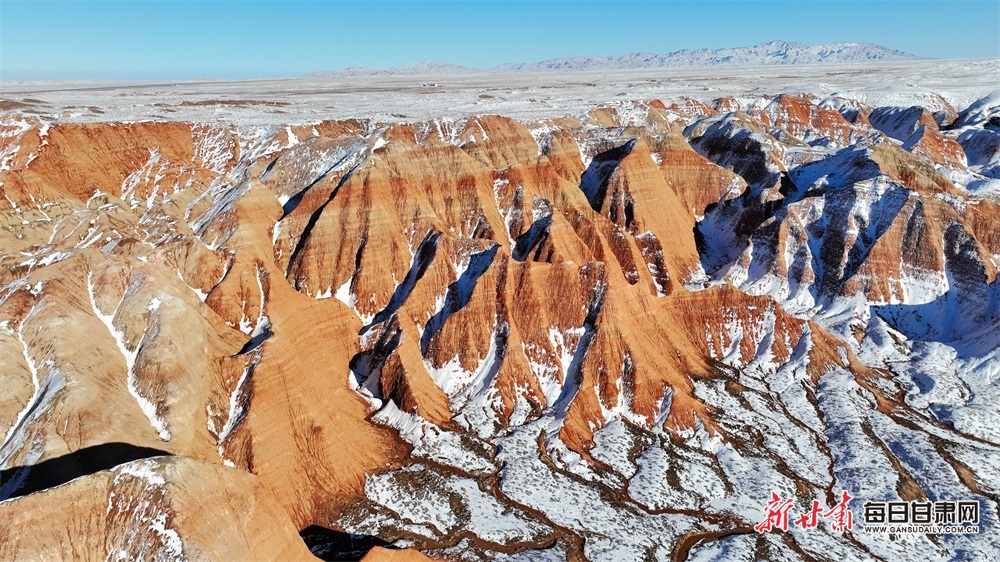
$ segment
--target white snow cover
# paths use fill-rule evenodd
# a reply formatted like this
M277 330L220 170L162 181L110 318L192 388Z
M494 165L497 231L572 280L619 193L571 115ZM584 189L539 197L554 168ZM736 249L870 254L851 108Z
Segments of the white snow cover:
M435 88L435 95L426 95L428 76L368 76L361 87L352 76L310 77L281 81L196 82L161 85L129 83L109 84L107 89L79 89L72 83L23 84L6 83L5 94L13 97L24 93L60 108L67 106L100 106L105 113L71 112L68 118L59 113L44 118L53 121L112 121L161 120L238 125L241 161L245 163L265 153L283 149L288 142L259 144L253 140L267 139L287 123L312 124L324 119L344 119L366 116L382 122L438 120L436 128L444 141L458 142L453 122L473 115L496 114L525 119L544 119L564 114L580 115L609 100L644 101L657 98L666 102L688 97L707 101L719 96L720 80L726 80L726 95L753 100L762 92L811 92L821 98L831 96L847 97L872 105L920 106L942 99L961 109L997 89L997 59L933 60L887 62L847 62L835 65L783 65L758 67L751 73L734 74L733 68L721 67L575 71L546 71L541 78L553 88L539 88L540 75L529 72L451 76ZM264 99L289 103L280 113L262 112L258 106L179 106L184 99ZM215 166L225 162L222 131L216 128L202 153ZM150 100L173 105L168 113ZM489 91L492 98L479 97Z
M44 452L28 439L32 436L32 424L44 415L55 394L65 386L66 378L56 365L53 359L46 359L39 364L24 338L24 324L32 320L40 309L35 305L18 325L16 333L28 371L30 372L34 389L31 397L17 416L8 430L0 447L0 467L10 468L9 463L15 454L29 447L21 462L28 464L36 462ZM15 474L0 486L0 500L6 499L23 483L26 473ZM11 331L9 325L4 327L6 331Z
M87 281L88 296L95 316L102 321L115 341L123 357L126 368L126 380L129 391L136 400L140 408L149 420L151 425L157 432L161 439L165 441L170 441L171 435L165 419L159 417L156 405L140 393L137 384L138 380L134 370L136 361L147 333L145 329L139 342L134 344L134 349L129 349L125 339L125 334L114 326L114 319L117 315L122 303L130 295L128 290L112 314L103 314L96 303L93 280L93 274L89 274ZM134 285L130 285L129 289L133 290Z
M548 527L520 510L499 502L493 495L485 492L476 480L452 475L446 472L420 465L413 465L391 473L370 477L365 484L366 495L371 500L385 506L406 520L426 524L442 534L450 534L463 527L482 539L497 544L506 544L516 541L527 540L546 531ZM456 511L455 503L462 507Z
M127 521L128 533L116 544L121 554L128 553L127 557L140 557L154 559L175 560L184 558L183 542L178 532L170 527L171 513L161 491L167 483L160 473L161 468L157 459L142 459L114 467L114 487L109 491L107 511L108 517L121 518ZM137 482L136 493L119 493L120 489Z
M470 436L443 429L415 414L401 411L393 401L389 400L370 418L374 421L397 429L400 436L414 447L413 455L454 467L470 474L481 475L492 473L496 468L489 458L474 450L475 440ZM480 442L478 448L487 450L492 447Z

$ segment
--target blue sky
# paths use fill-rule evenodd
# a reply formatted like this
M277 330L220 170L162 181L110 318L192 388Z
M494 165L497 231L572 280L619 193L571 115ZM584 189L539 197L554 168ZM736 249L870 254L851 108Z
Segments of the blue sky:
M684 49L746 46L777 39L817 44L839 41L873 42L923 56L947 58L1000 56L1000 3L996 0L961 0L946 2L926 0L670 1L378 1L252 1L232 2L183 0L118 2L92 1L0 0L0 77L4 80L61 79L167 79L284 77L351 66L397 66L431 60L482 67L576 55L612 55L638 51L661 53Z

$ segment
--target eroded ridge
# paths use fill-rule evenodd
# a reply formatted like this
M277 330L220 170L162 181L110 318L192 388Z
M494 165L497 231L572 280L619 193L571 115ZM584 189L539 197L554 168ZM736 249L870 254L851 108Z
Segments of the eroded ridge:
M855 99L783 96L615 103L579 115L528 121L493 115L411 122L339 121L260 127L157 122L70 124L6 113L0 126L0 363L3 367L0 529L21 529L0 551L12 557L251 557L331 556L343 548L408 547L447 558L710 559L780 553L800 559L983 556L1000 548L995 533L885 536L819 527L757 534L770 492L831 507L849 490L858 521L863 501L977 500L983 529L997 526L1000 356L1000 131L997 99L985 98L968 107L871 107ZM59 541L49 513L72 512L74 542ZM121 462L75 466L113 444Z

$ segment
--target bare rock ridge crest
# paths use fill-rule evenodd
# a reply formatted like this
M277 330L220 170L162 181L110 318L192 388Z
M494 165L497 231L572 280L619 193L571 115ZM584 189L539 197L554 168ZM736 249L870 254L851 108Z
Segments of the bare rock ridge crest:
M752 66L859 63L921 60L917 56L875 44L842 42L813 46L795 42L773 41L749 47L715 49L681 50L665 54L635 53L613 56L588 56L550 59L539 62L506 63L488 69L429 61L414 65L384 68L374 67L349 67L339 71L322 71L311 73L306 77L365 76L402 76L415 75L438 76L495 73L566 71L596 71L723 66Z
M528 120L489 115L401 123L354 119L276 126L178 122L66 123L10 111L0 116L0 557L8 559L384 559L699 560L786 555L792 559L983 559L999 551L1000 413L1000 105L990 96L967 107L874 107L843 97L784 96L607 103L580 115ZM982 517L980 534L886 536L820 528L755 534L771 490L804 504L832 506L843 489L854 495L857 522L863 501L976 500Z

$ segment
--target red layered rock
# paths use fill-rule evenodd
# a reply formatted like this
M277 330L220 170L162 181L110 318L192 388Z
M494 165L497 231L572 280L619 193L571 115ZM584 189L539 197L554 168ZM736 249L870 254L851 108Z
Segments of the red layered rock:
M817 487L816 476L792 468L744 430L717 393L754 398L792 416L767 385L794 378L809 409L844 385L857 385L885 417L910 407L863 343L871 336L899 339L879 352L902 352L907 310L885 309L875 322L870 307L984 302L977 317L938 338L967 336L994 315L998 205L961 184L966 155L924 111L875 111L870 122L903 146L867 129L863 109L851 119L799 97L784 95L747 106L734 99L604 105L581 117L524 122L493 115L397 125L337 120L255 134L237 128L170 123L12 126L0 129L3 191L11 208L0 215L0 347L6 374L0 402L1 460L6 475L0 529L30 529L41 542L19 537L0 548L11 557L140 557L162 553L195 557L302 557L307 552L296 533L311 526L382 528L415 546L503 553L559 545L568 553L586 552L585 533L507 494L504 481L523 432L543 471L599 488L610 506L640 504L627 494L641 463L648 471L660 445L715 463L720 448L761 459L804 491ZM407 522L373 506L402 500L379 477L416 479L420 466L454 479L445 511L470 520L473 504L454 489L487 496L536 531L514 538ZM669 514L720 527L743 524L738 514L683 509ZM86 466L78 459L116 443L128 458L108 466ZM45 522L58 506L72 503L68 531ZM601 445L612 430L639 437L617 449ZM210 519L224 522L222 535L209 535ZM643 503L643 516L662 515L652 503ZM456 439L428 452L427 441Z
M962 147L958 142L941 134L935 130L923 125L903 142L903 148L944 167L956 169L964 169L967 164L966 156Z
M828 139L836 145L843 146L851 144L862 135L836 111L828 110L811 103L808 99L791 96L786 94L777 97L764 108L763 112L769 116L772 125L786 129L794 136L808 141L812 138L818 137Z

